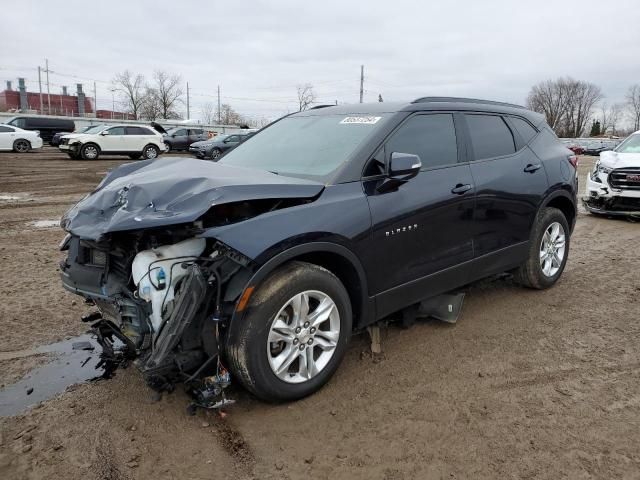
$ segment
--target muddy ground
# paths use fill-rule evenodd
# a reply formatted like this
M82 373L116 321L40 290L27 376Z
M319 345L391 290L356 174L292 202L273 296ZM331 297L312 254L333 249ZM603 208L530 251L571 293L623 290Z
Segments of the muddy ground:
M384 357L372 359L364 336L354 337L342 366L327 387L304 401L271 406L257 401L238 388L230 393L238 402L224 418L202 411L192 418L184 413L188 398L180 392L155 399L134 369L119 371L113 380L79 385L19 416L0 418L0 479L84 478L89 479L344 478L355 479L464 478L640 478L640 224L591 216L581 211L573 237L569 261L562 280L550 291L523 290L507 279L487 280L469 288L462 316L456 326L426 320L405 331L393 326L383 332ZM80 300L62 290L56 269L60 256L56 246L64 234L56 227L35 227L33 221L58 219L68 206L95 186L105 171L121 163L122 159L74 163L50 149L22 156L0 153L0 384L9 384L49 358L13 353L82 333L85 327L77 319L85 309ZM583 156L580 169L582 181L593 160Z

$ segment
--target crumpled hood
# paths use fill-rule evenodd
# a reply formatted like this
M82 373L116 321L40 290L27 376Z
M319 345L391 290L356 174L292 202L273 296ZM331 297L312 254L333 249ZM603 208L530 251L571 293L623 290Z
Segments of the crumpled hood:
M640 153L620 153L613 151L605 151L600 154L600 161L601 165L614 169L617 168L640 167Z
M125 164L111 171L95 190L66 212L61 221L62 228L84 239L97 240L106 233L113 232L157 227L195 221L214 205L245 200L276 198L311 198L319 194L324 188L323 184L309 180L282 176L265 171L238 167L193 159L169 158Z

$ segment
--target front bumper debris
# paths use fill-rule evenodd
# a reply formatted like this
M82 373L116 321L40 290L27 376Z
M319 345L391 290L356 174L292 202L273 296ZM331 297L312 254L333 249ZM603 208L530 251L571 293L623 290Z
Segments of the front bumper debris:
M608 181L608 176L601 173L596 179L600 181L593 181L591 172L586 179L586 194L582 199L584 207L591 213L613 216L640 216L640 190L636 190L617 188L612 188Z

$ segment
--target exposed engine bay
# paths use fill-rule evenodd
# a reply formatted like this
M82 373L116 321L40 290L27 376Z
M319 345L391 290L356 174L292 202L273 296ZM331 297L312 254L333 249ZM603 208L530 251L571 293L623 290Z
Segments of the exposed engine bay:
M167 239L149 232L115 235L103 242L90 242L68 234L61 248L69 253L61 265L64 287L81 295L98 309L82 319L90 322L105 352L132 359L152 388L159 391L171 391L176 383L184 383L194 394L201 406L216 407L227 403L221 392L230 382L229 375L219 358L220 338L224 330L225 309L233 309L233 301L224 307L223 296L234 300L242 292L229 290L230 279L235 276L246 281L250 272L248 259L219 243L192 237L169 244L153 245ZM124 346L118 353L112 348L116 339ZM185 229L184 235L192 233ZM235 286L243 282L236 280Z
M115 364L120 360L132 361L140 369L149 385L157 391L171 391L177 383L184 383L194 396L198 405L213 408L227 404L222 392L230 382L230 377L221 360L221 348L228 324L237 302L258 265L250 258L219 240L218 232L260 215L312 201L324 187L317 182L283 177L266 172L246 178L246 171L196 160L167 159L122 165L108 174L97 188L69 210L61 220L61 226L69 233L60 246L68 254L59 266L65 289L82 296L96 309L82 319L91 323L104 352Z

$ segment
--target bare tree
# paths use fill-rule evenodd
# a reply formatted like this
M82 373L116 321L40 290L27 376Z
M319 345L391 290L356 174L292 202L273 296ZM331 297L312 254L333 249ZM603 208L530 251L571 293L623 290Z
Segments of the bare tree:
M297 86L297 95L299 106L299 111L303 111L308 109L315 101L316 97L315 93L311 84L306 84Z
M241 115L236 112L229 104L222 104L219 112L216 111L215 116L220 119L220 122L224 125L239 125L244 123Z
M155 89L147 87L145 92L141 106L140 113L140 117L151 121L167 117L163 117L163 112L162 107L159 101L159 97Z
M594 106L603 97L599 87L591 83L577 80L567 77L542 82L532 87L527 99L527 106L531 109L544 114L548 123L556 132L559 136L576 137L582 135L588 122L591 117Z
M170 75L162 71L156 71L154 74L154 85L148 90L156 97L155 102L161 107L161 118L170 119L180 118L179 114L176 110L177 104L181 102L183 94L182 88L180 87L181 79L180 75Z
M202 121L206 124L211 125L217 123L217 118L218 120L215 103L211 102L206 102L208 103L203 104L201 109Z
M611 135L616 135L616 127L619 122L621 118L622 112L622 106L619 104L614 104L609 107L605 101L601 106L600 120L601 128L601 133L606 134L609 130Z
M123 72L116 74L112 82L115 89L119 92L120 102L128 113L132 113L137 120L139 118L145 98L145 92L144 77L139 74L135 75L127 69Z
M633 84L628 90L626 97L626 104L632 118L634 127L634 131L640 130L640 84Z

